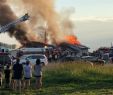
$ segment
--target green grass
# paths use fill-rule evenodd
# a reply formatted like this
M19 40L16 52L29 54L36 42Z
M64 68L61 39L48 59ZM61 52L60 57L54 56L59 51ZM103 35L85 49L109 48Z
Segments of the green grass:
M40 90L34 89L33 83L34 85L34 78L32 81L32 86L30 89L22 91L21 93L12 91L11 90L1 89L0 90L0 95L113 95L113 66L96 66L92 67L92 66L86 63L78 62L72 62L74 63L69 62L69 63L58 64L60 63L53 64L50 64L45 67L44 66L43 75L43 86Z

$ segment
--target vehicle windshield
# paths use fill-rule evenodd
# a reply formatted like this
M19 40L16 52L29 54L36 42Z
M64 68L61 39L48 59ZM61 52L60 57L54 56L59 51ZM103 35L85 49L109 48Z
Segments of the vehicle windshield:
M28 56L22 56L21 59L24 59Z
M41 55L31 55L33 56L28 56L27 59L35 59L39 58L40 59L44 59L45 57Z

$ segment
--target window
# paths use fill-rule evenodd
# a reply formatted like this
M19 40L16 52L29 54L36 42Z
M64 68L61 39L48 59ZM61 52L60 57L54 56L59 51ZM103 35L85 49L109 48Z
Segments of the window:
M31 57L34 59L38 59L36 58L43 59L44 59L44 56L38 55L34 56Z

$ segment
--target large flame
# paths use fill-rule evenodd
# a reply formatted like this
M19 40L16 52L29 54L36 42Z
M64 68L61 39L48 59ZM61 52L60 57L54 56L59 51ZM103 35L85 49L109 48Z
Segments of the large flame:
M72 44L80 44L80 42L78 40L76 36L70 35L71 36L66 36L65 39L66 42Z

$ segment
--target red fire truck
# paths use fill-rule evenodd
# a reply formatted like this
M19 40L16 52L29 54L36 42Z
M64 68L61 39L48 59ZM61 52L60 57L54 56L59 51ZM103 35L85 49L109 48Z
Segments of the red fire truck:
M9 53L1 52L0 53L0 64L3 65L7 64L11 64L11 59L9 55Z

